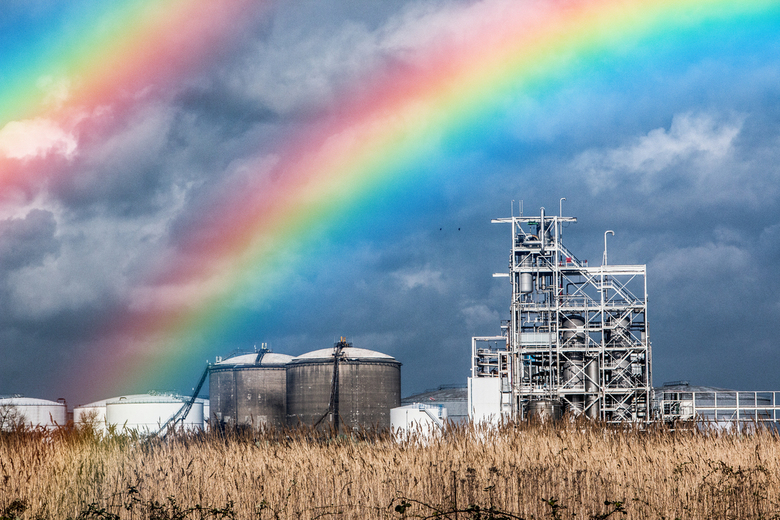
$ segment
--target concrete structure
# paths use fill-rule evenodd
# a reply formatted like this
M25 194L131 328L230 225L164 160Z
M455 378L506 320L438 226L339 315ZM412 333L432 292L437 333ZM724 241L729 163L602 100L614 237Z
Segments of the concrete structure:
M32 428L44 428L48 429L65 426L67 419L67 409L64 400L55 401L19 396L0 398L0 429L11 429L18 425L22 425Z
M400 363L391 356L370 350L354 347L343 338L332 348L317 350L294 358L287 366L287 396L288 424L294 426L298 424L319 425L325 424L338 425L351 429L362 427L390 427L390 409L400 406Z
M591 268L586 261L580 260L562 244L563 225L575 223L577 218L547 215L542 207L538 216L513 216L492 221L510 225L512 243L508 273L493 275L508 277L512 288L509 319L500 335L472 338L472 365L469 397L479 400L470 403L471 416L479 421L494 415L522 418L544 409L555 415L557 410L612 422L630 421L647 422L651 420L651 348L648 336L646 270L644 265L609 265L607 261L607 237L611 230L604 233L604 254L601 266Z
M288 355L273 353L264 346L260 351L240 354L217 362L210 367L209 380L209 398L210 408L208 418L219 424L229 426L241 425L252 426L257 428L267 426L280 428L287 424L287 409L286 366L294 358Z

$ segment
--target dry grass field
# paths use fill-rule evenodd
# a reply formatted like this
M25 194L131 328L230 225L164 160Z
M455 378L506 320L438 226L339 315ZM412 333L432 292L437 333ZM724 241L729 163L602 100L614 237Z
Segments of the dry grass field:
M169 519L236 518L243 519L342 518L557 519L618 518L681 519L774 518L780 516L780 437L769 432L743 434L703 433L657 429L642 431L566 422L557 425L513 424L496 431L460 428L427 442L395 442L386 435L363 434L350 437L322 437L306 431L186 435L150 440L121 436L96 437L91 431L68 429L51 432L0 432L0 518L49 519Z

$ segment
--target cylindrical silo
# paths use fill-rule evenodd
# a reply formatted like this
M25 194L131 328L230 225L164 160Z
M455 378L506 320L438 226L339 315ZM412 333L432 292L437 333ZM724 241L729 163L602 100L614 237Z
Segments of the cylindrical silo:
M338 401L339 424L346 428L375 427L390 428L390 409L400 406L400 363L389 355L352 346L342 341L342 346L314 351L295 358L287 366L287 390L288 424L292 426L302 423L312 425L329 415L332 393ZM333 386L335 357L337 351L339 355L338 368L338 385Z
M270 426L278 428L286 425L287 403L286 378L285 367L294 357L262 350L258 352L236 356L218 362L211 366L209 375L210 413L209 419L220 425L250 425L256 427Z
M41 399L18 396L0 398L0 427L7 430L21 425L34 428L55 428L66 424L67 409L64 402L58 402Z
M172 417L178 412L189 398L185 396L167 395L137 394L110 399L106 403L106 423L108 428L115 427L118 431L129 430L134 430L140 433L156 433ZM185 430L199 430L203 428L203 400L195 400L186 418L181 425Z

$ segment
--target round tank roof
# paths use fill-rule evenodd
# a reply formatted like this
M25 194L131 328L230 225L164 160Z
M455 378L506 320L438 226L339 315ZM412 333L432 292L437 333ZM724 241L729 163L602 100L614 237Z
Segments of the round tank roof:
M215 363L215 366L251 365L266 366L285 365L294 359L293 356L270 352L263 353L257 352L234 356Z
M0 398L0 405L25 406L64 406L64 403L42 399L19 396Z
M81 409L82 408L94 408L105 407L108 400L110 399L102 399L104 400L97 401L90 403L76 406L74 409L77 408Z
M114 398L106 400L106 405L120 404L163 403L183 403L184 401L189 399L189 397L182 396L171 394L134 394Z
M365 360L397 361L393 357L383 353L366 349L353 347L345 347L342 351L346 359ZM309 352L297 357L292 360L293 363L305 361L324 360L333 360L334 347Z
M101 408L105 408L108 403L126 402L139 403L158 403L181 402L190 398L183 396L173 396L169 395L165 396L157 396L150 394L136 394L134 395L122 396L101 400L86 404L76 406L74 409ZM196 402L208 402L208 399L196 398ZM154 400L155 397L163 397L163 400Z

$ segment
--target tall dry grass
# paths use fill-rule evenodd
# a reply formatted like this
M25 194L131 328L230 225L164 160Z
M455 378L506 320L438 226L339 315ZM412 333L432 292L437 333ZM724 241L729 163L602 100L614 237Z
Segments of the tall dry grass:
M524 518L598 518L622 516L623 507L627 518L772 518L780 516L780 438L765 430L749 434L672 431L662 428L640 431L574 422L556 425L510 424L497 431L461 427L440 438L395 442L386 435L368 433L347 438L326 438L307 431L184 435L150 441L124 436L97 437L85 430L61 430L53 433L9 432L0 434L0 518L152 518L156 520L175 518L370 518L433 517L438 509L444 518L501 518L497 510ZM474 505L469 513L450 513Z

